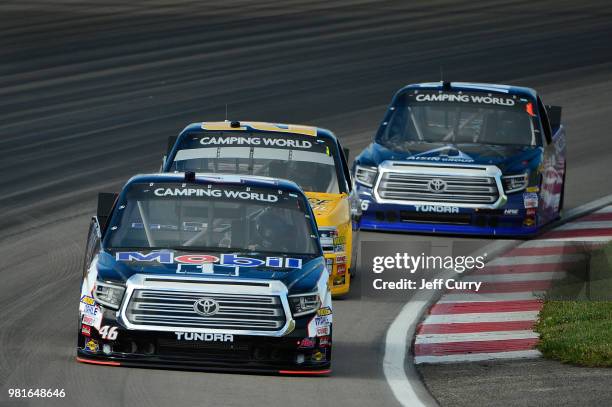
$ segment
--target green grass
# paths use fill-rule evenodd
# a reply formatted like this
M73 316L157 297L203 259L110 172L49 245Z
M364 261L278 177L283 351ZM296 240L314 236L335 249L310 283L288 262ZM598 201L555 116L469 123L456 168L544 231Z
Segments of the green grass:
M540 319L536 327L541 336L538 348L546 357L573 364L585 366L599 366L612 367L612 302L604 301L566 301L546 300L540 315Z
M573 364L585 366L612 367L612 245L608 245L604 249L595 251L583 262L570 270L567 278L558 282L546 296L536 329L541 334L538 348L546 357Z

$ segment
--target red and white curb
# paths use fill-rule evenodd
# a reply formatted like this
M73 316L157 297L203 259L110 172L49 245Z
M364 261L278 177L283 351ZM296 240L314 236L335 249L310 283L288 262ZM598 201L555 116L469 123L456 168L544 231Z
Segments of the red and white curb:
M452 291L443 295L437 303L431 307L427 316L417 328L414 344L415 364L477 361L499 359L533 358L542 355L535 348L538 341L538 334L532 330L542 306L541 297L556 279L563 278L568 266L583 258L576 247L570 246L570 242L582 242L601 243L612 240L612 206L608 206L560 226L546 233L536 240L525 242L487 264L484 269L466 277L465 280L483 282L479 291Z

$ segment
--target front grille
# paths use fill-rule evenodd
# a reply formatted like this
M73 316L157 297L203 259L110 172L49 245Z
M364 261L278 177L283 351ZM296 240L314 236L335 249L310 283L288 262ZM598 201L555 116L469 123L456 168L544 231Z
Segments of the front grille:
M214 293L144 289L135 289L131 297L125 313L128 323L139 326L160 327L172 328L178 331L185 328L198 329L213 329L237 331L257 331L272 332L280 330L286 324L286 317L280 297L276 296L239 294ZM195 302L203 298L214 299L219 305L218 312L211 316L203 316L197 313L194 308Z
M412 201L435 204L439 203L460 204L491 205L498 201L499 193L495 177L457 176L421 174L388 171L381 174L381 178L379 182L377 192L381 199L389 200ZM429 187L431 182L441 181L445 185L444 189L438 192L433 192Z

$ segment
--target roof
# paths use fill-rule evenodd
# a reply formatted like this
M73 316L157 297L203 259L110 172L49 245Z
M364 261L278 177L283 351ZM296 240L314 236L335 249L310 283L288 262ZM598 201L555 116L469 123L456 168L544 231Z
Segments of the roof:
M335 140L335 135L329 130L313 126L290 124L250 121L227 121L207 122L198 122L188 125L180 134L210 130L208 131L224 131L249 132L253 134L270 132L279 133L285 133L288 135L295 134L306 135L316 137L323 137L330 138ZM233 122L239 125L236 127L232 126Z
M483 92L508 94L524 96L534 99L537 97L537 93L533 88L496 84L482 83L460 82L450 82L450 91ZM443 82L431 82L429 83L409 84L400 89L397 93L398 94L402 93L408 90L423 89L432 90L449 91L448 89L444 89Z
M259 188L280 189L298 193L303 195L299 187L292 181L259 176L244 175L197 173L195 177L195 181L189 181L190 183L203 184L234 184L232 185L240 184ZM133 183L157 183L161 182L170 183L185 183L185 173L181 172L165 173L143 174L136 175L129 179L124 188Z

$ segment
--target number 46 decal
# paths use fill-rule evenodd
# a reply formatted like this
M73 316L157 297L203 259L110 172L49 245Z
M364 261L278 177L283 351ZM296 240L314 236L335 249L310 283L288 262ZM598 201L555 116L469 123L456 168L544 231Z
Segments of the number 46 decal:
M108 326L102 326L99 331L103 339L113 340L117 339L118 334L116 325L112 327Z

